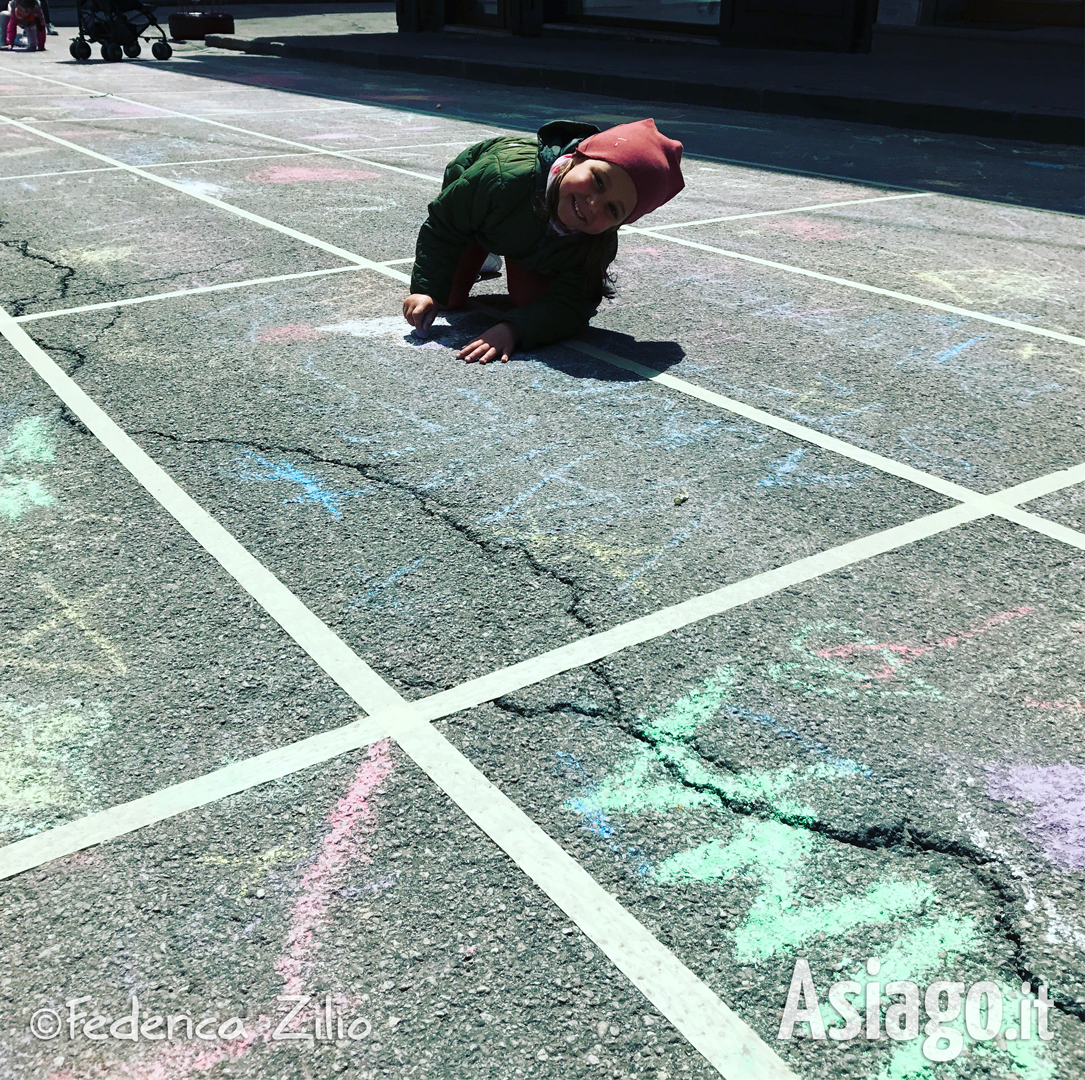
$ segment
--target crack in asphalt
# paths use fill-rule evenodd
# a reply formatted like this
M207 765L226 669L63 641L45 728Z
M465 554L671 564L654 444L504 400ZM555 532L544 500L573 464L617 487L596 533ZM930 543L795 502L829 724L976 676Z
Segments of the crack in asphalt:
M369 481L408 495L415 501L427 516L451 528L493 561L504 564L510 554L520 555L537 576L550 578L569 590L572 597L561 613L574 619L586 633L595 633L595 625L580 609L585 591L575 577L543 563L525 546L487 536L475 527L459 519L451 509L432 496L421 491L407 481L388 475L387 467L322 456L307 448L216 437L200 438L184 437L149 428L129 431L130 435L150 436L185 445L224 445L270 453L301 456L318 463L352 470Z
M53 269L62 272L58 284L60 294L53 299L62 300L67 298L70 285L77 274L76 269L42 254L30 251L29 240L0 240L0 247L10 250L23 257L44 263ZM40 298L36 297L15 298L10 301L12 307L10 314L17 317L25 313L26 308ZM0 228L5 227L9 222L0 222Z
M677 764L661 753L660 762L675 781L688 789L714 796L727 810L742 816L778 821L791 827L804 829L850 847L870 851L895 849L907 856L922 852L940 854L968 864L975 879L986 894L995 894L997 914L994 930L1012 947L1013 969L1022 982L1048 982L1027 965L1025 958L1026 945L1007 913L1012 905L1022 903L1025 897L1010 882L990 869L996 862L989 854L960 841L946 839L913 827L906 817L893 824L870 825L860 830L846 829L823 820L812 820L804 815L782 812L763 799L747 799L724 792L710 782L699 783L689 779ZM1068 998L1061 998L1050 987L1052 1004L1064 1014L1085 1022L1085 1005ZM658 751L665 744L652 738L642 730L617 721L623 731L637 741ZM715 760L706 757L698 748L696 756L711 766L719 767Z

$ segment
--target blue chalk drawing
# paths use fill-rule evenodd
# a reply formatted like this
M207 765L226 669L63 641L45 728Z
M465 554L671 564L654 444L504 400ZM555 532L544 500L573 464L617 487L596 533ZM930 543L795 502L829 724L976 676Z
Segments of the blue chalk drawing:
M953 360L967 349L985 339L989 335L985 334L981 334L973 337L967 341L952 346L935 355L934 360L935 364L944 364L948 361Z
M786 457L770 463L774 466L774 474L757 481L757 487L787 487L817 484L838 487L849 487L853 481L864 478L869 474L864 471L841 474L800 474L796 472L806 453L804 449L798 448L789 452Z
M862 434L840 426L838 422L865 412L884 408L883 403L875 402L857 408L848 410L831 416L823 417L812 416L793 409L787 411L787 415L798 421L822 428L832 434L854 441L868 441L868 437Z
M874 774L872 770L851 759L836 757L828 747L813 741L794 729L786 727L772 716L757 713L738 705L727 705L723 711L739 719L752 720L768 728L778 735L796 742L806 750L823 755L828 762L842 774L856 774L868 777Z
M342 500L376 490L373 486L362 489L339 492L330 491L324 487L322 481L304 472L291 462L284 460L273 462L253 451L245 449L241 452L247 460L261 466L262 470L240 471L236 468L232 471L242 479L251 482L265 482L295 484L302 488L302 493L293 498L283 500L283 505L313 503L321 506L336 520L343 519L339 505Z
M591 452L563 464L557 468L541 477L539 482L516 496L513 501L501 509L486 515L478 519L478 524L491 524L502 520L545 487L552 482L567 483L564 473L595 456L595 452ZM574 483L574 486L583 490L585 486Z
M1044 168L1059 169L1059 170L1080 167L1075 165L1062 164L1034 161L1025 161L1024 164L1032 166Z
M593 794L598 785L592 782L586 771L571 753L556 750L558 761L552 770L555 775L561 775L570 768L575 776L588 782L588 788L582 796L570 798L563 803L564 807L579 815L584 827L594 835L608 842L607 847L627 859L637 859L637 874L648 876L653 872L651 861L636 845L625 845L610 841L620 826L613 824L604 810L593 801Z
M353 599L347 609L352 610L361 607L402 609L405 605L391 592L400 579L410 573L424 562L424 557L419 557L413 561L396 569L387 579L367 589L365 593ZM353 568L362 574L363 583L375 575L363 571L361 566Z

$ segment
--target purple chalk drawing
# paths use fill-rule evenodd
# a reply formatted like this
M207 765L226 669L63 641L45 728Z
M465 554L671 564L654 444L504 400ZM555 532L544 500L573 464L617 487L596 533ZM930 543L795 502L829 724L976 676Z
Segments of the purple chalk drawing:
M989 767L988 772L987 794L993 799L1014 801L1027 800L1033 804L1034 812L1019 831L1028 839L1041 846L1049 859L1072 870L1085 870L1085 770L1068 762L1044 767L1027 766Z

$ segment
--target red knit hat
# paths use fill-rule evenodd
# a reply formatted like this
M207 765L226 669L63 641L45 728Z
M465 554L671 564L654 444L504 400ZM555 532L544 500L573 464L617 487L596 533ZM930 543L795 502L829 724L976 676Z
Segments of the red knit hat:
M637 201L633 211L623 223L631 223L659 208L685 188L680 166L683 147L681 143L663 136L657 129L652 118L610 128L588 137L577 146L578 151L587 157L605 161L623 168L633 180L637 193Z

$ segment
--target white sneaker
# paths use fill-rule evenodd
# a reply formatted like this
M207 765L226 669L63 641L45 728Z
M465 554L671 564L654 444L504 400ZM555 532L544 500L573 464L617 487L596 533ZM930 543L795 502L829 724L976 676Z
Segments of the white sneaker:
M501 275L502 269L502 260L500 256L490 253L487 256L480 269L478 280L486 280L494 278Z
M58 33L50 22L47 26L47 36L58 36Z

